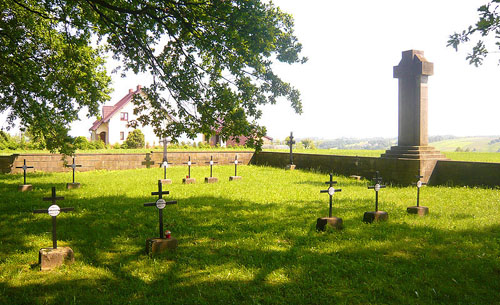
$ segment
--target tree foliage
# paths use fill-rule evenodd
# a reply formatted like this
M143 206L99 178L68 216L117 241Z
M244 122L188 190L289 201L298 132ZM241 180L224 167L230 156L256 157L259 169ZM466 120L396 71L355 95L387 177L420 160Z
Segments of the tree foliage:
M477 66L481 65L486 56L490 53L490 51L485 40L491 38L497 39L500 38L500 0L490 0L488 3L478 8L479 18L475 25L471 25L466 29L459 33L456 32L452 35L450 35L447 46L451 46L456 50L458 50L459 45L469 42L473 39L478 36L480 37L475 43L471 50L466 57L470 64ZM500 42L496 40L495 47L500 49Z
M136 129L129 133L125 142L127 148L144 148L145 144L145 139L144 135L141 130L137 129Z
M299 92L275 74L272 65L275 60L291 64L305 62L306 58L300 57L301 46L293 32L293 18L270 3L262 0L17 0L0 0L0 111L9 111L9 123L19 118L22 126L30 126L34 135L44 136L48 149L64 148L69 123L76 119L80 108L87 107L91 115L97 115L99 105L108 99L110 79L104 68L103 50L111 52L114 58L120 60L122 72L151 73L155 80L152 85L143 88L145 95L138 95L135 100L138 121L131 121L132 126L151 124L159 138L170 136L175 139L185 132L192 139L197 133L210 134L218 133L222 138L243 135L258 139L265 134L265 128L258 125L256 120L261 116L260 105L275 103L280 96L288 99L296 112L301 113L302 109ZM168 113L177 120L167 122Z

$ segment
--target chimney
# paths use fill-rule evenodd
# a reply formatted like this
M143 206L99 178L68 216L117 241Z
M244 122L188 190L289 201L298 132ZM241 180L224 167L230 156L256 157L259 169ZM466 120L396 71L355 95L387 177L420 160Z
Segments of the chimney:
M137 85L137 91L140 91L142 89L142 85Z

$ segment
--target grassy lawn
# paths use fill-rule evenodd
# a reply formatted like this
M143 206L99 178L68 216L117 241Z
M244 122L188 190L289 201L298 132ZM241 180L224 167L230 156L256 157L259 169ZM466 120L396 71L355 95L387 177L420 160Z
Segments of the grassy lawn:
M406 207L415 204L416 189L389 187L380 192L380 208L389 213L389 222L369 225L362 222L363 213L374 209L374 192L366 188L367 182L337 177L341 191L334 196L334 215L343 218L345 229L339 232L315 232L315 219L328 214L328 196L318 192L326 188L327 174L252 166L239 167L243 181L229 182L228 178L233 172L233 166L214 167L214 175L221 180L217 185L200 183L209 172L208 167L194 167L192 174L199 184L183 186L180 182L188 170L184 167L171 167L168 174L174 183L166 187L170 192L166 200L179 200L177 205L167 206L164 213L166 226L179 241L178 250L151 259L144 254L145 239L157 235L158 218L156 209L142 205L155 199L149 193L155 191L162 172L160 168L122 171L104 171L77 173L76 180L83 184L81 189L65 190L65 183L71 181L71 173L35 173L27 179L36 189L31 193L18 193L15 187L22 182L22 175L0 175L0 303L5 304L498 304L500 297L500 190L473 188L425 187L421 193L422 204L430 207L430 215L422 218L406 214ZM71 246L75 253L76 263L51 272L39 272L36 265L40 248L51 246L51 216L31 213L33 209L49 207L41 198L49 196L52 185L57 186L58 194L66 199L60 203L61 207L75 206L75 211L57 216L59 246Z

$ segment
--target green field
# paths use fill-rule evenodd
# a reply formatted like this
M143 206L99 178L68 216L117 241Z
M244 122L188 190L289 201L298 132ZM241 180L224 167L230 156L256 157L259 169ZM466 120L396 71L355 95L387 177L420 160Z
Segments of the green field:
M500 297L500 190L457 187L425 187L421 193L422 204L430 207L430 216L420 217L406 214L406 207L415 204L416 188L387 187L380 192L380 208L389 213L389 222L369 225L362 222L363 213L374 208L374 192L366 188L367 182L337 177L341 191L334 196L334 215L343 218L345 227L343 231L315 232L316 217L326 216L328 209L328 195L319 193L328 177L324 174L254 166L240 166L243 181L229 182L227 177L232 174L233 166L214 167L214 174L222 181L216 185L199 183L208 173L208 167L195 167L192 172L199 184L183 186L180 181L187 171L185 167L171 167L168 173L174 183L166 187L170 192L166 199L179 201L176 206L167 206L164 213L166 226L179 241L179 248L174 252L150 258L144 254L145 238L156 237L158 221L155 207L143 207L143 203L155 201L149 193L157 189L156 180L163 174L160 168L122 171L101 171L77 173L76 180L83 184L81 189L65 190L65 183L71 181L71 173L38 173L30 175L29 180L36 189L31 193L18 193L16 189L23 179L20 175L0 175L0 233L0 304L498 304ZM58 216L59 246L71 246L75 253L76 263L51 272L39 272L37 264L38 249L51 246L51 224L49 215L31 213L34 209L49 207L41 198L50 195L50 186L57 186L58 194L65 197L61 207L75 206L75 211Z

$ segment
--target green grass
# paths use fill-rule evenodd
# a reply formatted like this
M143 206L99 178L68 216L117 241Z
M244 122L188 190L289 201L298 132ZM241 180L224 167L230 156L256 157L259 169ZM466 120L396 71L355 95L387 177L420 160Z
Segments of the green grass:
M469 149L470 151L475 150L479 152L497 152L500 148L500 142L492 144L488 144L493 140L498 139L498 135L493 137L466 137L453 139L430 143L430 145L436 147L438 150L446 152L450 151L452 152L459 148L463 150Z
M144 254L145 238L156 237L158 221L156 208L141 205L155 199L149 193L156 190L156 180L163 174L159 168L122 171L101 171L77 173L77 181L83 184L81 189L65 190L65 183L71 181L71 173L35 173L28 178L35 188L34 192L18 193L15 187L23 181L21 175L0 175L0 303L5 304L455 304L498 304L500 297L500 190L473 188L425 187L421 194L422 204L430 207L430 216L420 217L406 214L406 207L415 204L416 188L387 187L380 192L380 208L389 213L389 222L370 225L361 222L363 213L374 209L374 192L366 189L366 182L336 177L342 190L334 199L334 215L343 218L345 229L339 232L315 232L316 217L326 216L328 209L328 195L319 193L328 177L319 173L252 166L239 167L243 181L229 182L227 177L233 173L233 166L214 167L214 175L220 178L220 183L208 185L199 182L208 174L208 167L193 167L193 176L199 184L183 186L180 181L187 171L185 167L171 167L168 173L174 183L165 188L170 191L169 200L178 200L178 205L165 207L165 224L179 241L179 249L151 259ZM58 216L59 246L71 246L75 253L76 263L51 272L37 271L38 249L51 246L51 224L49 215L32 214L32 210L49 206L41 198L49 195L53 184L65 199L60 206L75 206L75 211Z

